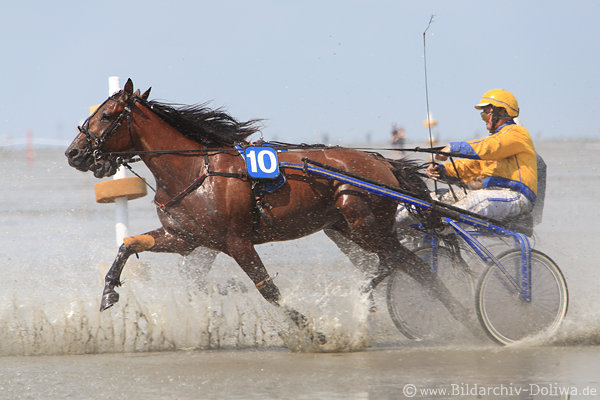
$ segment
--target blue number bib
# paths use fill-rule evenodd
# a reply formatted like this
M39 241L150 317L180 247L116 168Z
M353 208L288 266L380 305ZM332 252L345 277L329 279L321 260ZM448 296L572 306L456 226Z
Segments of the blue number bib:
M276 150L271 147L263 146L250 146L245 149L244 154L248 174L254 178L273 179L278 177L280 173L279 168L279 164Z

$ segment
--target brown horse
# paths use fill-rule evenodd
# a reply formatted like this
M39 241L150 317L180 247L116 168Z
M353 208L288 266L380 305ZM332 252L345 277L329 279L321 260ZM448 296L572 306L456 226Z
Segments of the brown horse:
M149 90L142 95L133 91L133 84L129 79L123 90L110 97L85 122L66 152L70 165L82 171L92 170L97 178L113 175L119 165L119 159L139 155L154 176L157 185L155 198L162 227L144 234L126 238L106 276L101 305L101 311L110 307L119 300L115 287L120 286L121 271L130 255L145 251L187 254L199 246L220 251L232 257L254 283L264 298L275 305L279 305L280 293L254 248L256 244L300 238L323 229L335 231L367 251L377 254L380 260L376 275L365 290L371 290L396 267L405 268L429 283L436 280L418 257L399 243L393 230L394 215L397 204L348 184L296 170L285 170L287 181L278 191L261 195L259 200L264 206L257 205L256 183L247 176L245 164L234 146L258 130L256 121L239 122L221 110L212 110L204 106L175 106L148 100ZM279 153L280 162L302 163L303 157L389 185L404 188L428 197L426 187L409 162L387 160L376 154L341 148L326 148L288 151ZM296 311L286 308L288 314L299 327L304 327L307 319ZM458 319L465 319L466 311L449 301ZM447 292L441 284L439 291L444 298Z

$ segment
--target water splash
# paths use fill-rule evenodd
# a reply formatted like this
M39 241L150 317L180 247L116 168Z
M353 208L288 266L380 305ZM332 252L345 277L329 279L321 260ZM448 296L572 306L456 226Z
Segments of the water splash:
M31 282L29 290L21 283L1 299L0 314L0 355L33 355L163 351L195 349L265 348L286 347L294 351L350 351L363 349L369 345L366 304L359 293L359 283L352 277L342 280L324 281L309 288L310 275L295 282L279 279L285 303L299 310L308 317L314 330L321 332L328 338L326 345L316 345L308 340L310 332L299 330L280 308L267 303L251 285L247 278L222 265L209 273L202 285L184 276L170 273L168 281L163 270L156 271L146 264L131 262L124 271L124 285L119 289L120 301L112 308L102 313L98 311L105 265L97 269L97 281L83 284L48 282Z

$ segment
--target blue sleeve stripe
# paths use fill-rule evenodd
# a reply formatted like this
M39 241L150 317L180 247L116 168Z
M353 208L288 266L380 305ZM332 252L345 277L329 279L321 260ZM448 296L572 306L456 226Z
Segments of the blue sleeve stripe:
M494 176L483 179L483 188L491 188L495 187L506 188L516 191L522 194L529 200L534 204L536 199L535 193L527 186L521 182L516 181L505 178Z
M466 155L468 158L473 159L480 160L480 158L473 148L468 142L462 141L460 142L450 142L450 152L454 152Z

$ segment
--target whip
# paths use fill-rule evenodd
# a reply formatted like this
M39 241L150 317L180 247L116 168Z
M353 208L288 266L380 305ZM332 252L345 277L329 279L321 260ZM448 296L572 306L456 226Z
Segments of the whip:
M433 150L433 138L432 136L431 119L429 102L428 85L427 65L426 48L426 34L432 23L434 19L435 15L431 15L429 22L423 34L423 43L424 65L425 87L426 100L427 116L427 122L429 134L430 148ZM435 164L433 151L432 151L431 158L431 164L433 165ZM437 182L438 181L434 180L435 192L437 192Z

